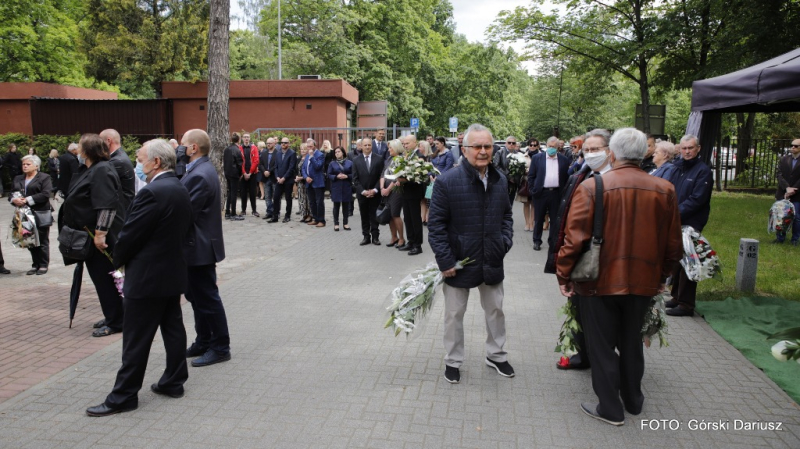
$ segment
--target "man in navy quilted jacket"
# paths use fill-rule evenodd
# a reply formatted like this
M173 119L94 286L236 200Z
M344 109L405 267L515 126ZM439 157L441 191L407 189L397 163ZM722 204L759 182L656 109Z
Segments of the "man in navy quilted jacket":
M444 292L445 300L445 379L451 383L460 383L460 370L464 357L464 336L463 321L470 289L478 288L486 322L487 331L485 363L504 377L513 377L515 373L508 361L504 346L506 338L505 320L502 308L504 295L503 284L504 275L503 259L512 246L513 230L512 209L508 197L506 177L492 166L493 137L489 129L479 124L473 124L467 130L462 147L464 163L437 177L432 196L428 223L429 243L435 255L438 266L445 278ZM461 269L456 269L456 263L469 257L469 263Z

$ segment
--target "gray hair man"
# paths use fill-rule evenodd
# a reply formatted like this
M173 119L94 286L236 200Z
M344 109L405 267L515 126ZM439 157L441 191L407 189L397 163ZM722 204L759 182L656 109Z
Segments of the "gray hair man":
M591 365L593 388L599 399L599 404L581 403L581 411L594 418L616 426L624 424L625 410L634 415L641 413L644 400L640 384L644 373L644 361L641 332L645 312L650 305L651 298L666 288L664 282L678 264L682 254L679 210L674 187L668 181L650 176L640 169L639 165L647 149L646 136L635 128L623 128L614 133L609 144L613 169L599 177L582 182L577 188L566 220L564 243L559 252L556 264L559 285L563 296L580 295L583 330L586 336L588 358ZM603 234L602 250L599 255L599 273L596 280L579 282L570 281L574 268L592 238L594 215L602 213L595 210L598 180L602 180Z
M713 186L712 170L698 157L701 149L698 138L693 135L684 135L680 141L681 154L682 158L674 163L675 168L670 175L668 179L674 184L677 195L682 226L690 226L701 233L708 221L710 210L710 203ZM682 268L678 267L673 278L672 292L673 300L667 302L667 314L673 316L692 316L695 307L697 283L690 280Z
M464 320L470 289L478 288L484 311L487 331L485 364L493 368L503 377L513 377L515 373L508 361L504 346L506 339L505 317L502 306L504 296L503 281L504 277L503 260L513 243L513 224L511 204L507 200L507 180L492 166L493 137L489 129L479 124L473 124L468 129L463 142L465 161L459 166L437 177L432 197L428 224L430 245L435 255L438 266L444 275L445 317L444 343L445 349L445 379L451 383L460 383L460 368L464 359ZM457 263L467 258L472 262L458 270Z
M794 218L792 226L792 235L791 244L797 247L800 243L800 191L800 173L794 169L800 162L800 139L795 139L791 142L790 153L782 157L778 163L778 186L775 197L778 200L786 199L793 203L796 212ZM772 243L781 244L784 242L786 235L786 230L776 234L776 238Z

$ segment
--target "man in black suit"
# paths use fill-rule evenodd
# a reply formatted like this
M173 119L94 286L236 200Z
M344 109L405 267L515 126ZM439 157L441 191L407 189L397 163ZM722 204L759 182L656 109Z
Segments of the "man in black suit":
M267 139L266 148L259 153L259 158L258 171L262 174L262 178L264 185L264 197L266 209L266 213L263 220L271 220L276 217L274 210L274 194L276 182L275 170L276 164L276 142L275 138L271 137Z
M188 266L188 284L185 296L192 306L194 312L197 337L185 353L187 357L199 357L192 361L192 366L197 367L210 365L230 360L230 340L226 316L217 285L216 264L224 259L225 255L220 210L221 189L215 167L208 157L211 146L210 139L205 131L198 129L186 131L181 142L187 148L186 153L189 158L186 174L181 180L181 184L189 191L194 217L194 240L190 240L184 251Z
M286 202L286 212L284 216L283 223L291 222L292 198L292 193L297 167L297 157L295 152L291 147L290 141L287 137L283 137L279 148L273 156L274 166L275 186L273 202L274 213L272 219L268 222L273 223L277 222L280 215L281 203L281 196L283 196Z
M790 154L781 158L778 164L778 188L775 196L776 200L788 199L794 206L795 210L795 214L792 226L792 233L791 244L797 247L800 243L800 139L794 139L791 144L790 150ZM782 233L776 233L776 238L773 243L781 244L784 242L787 232L783 231Z
M237 215L236 210L237 199L239 192L239 181L242 175L242 170L243 160L241 151L238 145L240 138L239 133L233 133L231 139L231 144L224 150L223 159L223 170L227 186L226 195L225 218L236 221L241 221L245 218Z
M186 334L182 319L180 297L187 289L187 267L184 250L192 232L192 207L188 192L180 183L173 171L176 160L174 149L163 139L155 139L145 143L136 156L142 164L148 185L140 190L133 201L113 252L114 267L125 267L124 300L125 315L123 329L122 366L118 372L114 388L103 403L85 410L89 416L105 416L138 408L138 394L143 382L151 346L156 332L160 326L166 352L166 369L158 382L151 385L151 390L158 394L178 398L184 395L183 385L188 377L186 358Z
M385 140L385 130L381 129L376 131L376 135L375 139L372 144L372 149L375 154L379 156L383 159L388 159L390 156L388 150L388 146Z
M77 156L78 147L78 143L70 143L66 152L59 156L59 169L60 169L57 188L61 193L62 198L66 198L73 175L77 174L79 168L79 164Z
M130 204L135 194L135 176L133 164L121 145L121 141L119 133L113 129L107 129L102 131L99 135L108 145L110 156L109 162L113 165L118 175L121 185L122 196L120 198L124 211L127 211Z
M353 169L353 184L355 188L360 210L363 239L359 245L368 245L370 242L375 245L380 245L379 236L379 228L376 213L381 201L379 185L384 166L384 159L380 156L373 153L373 144L371 139L365 137L361 142L362 155L355 158Z
M566 184L568 177L568 171L571 159L557 152L558 137L550 137L547 141L547 151L534 156L531 161L528 177L528 183L529 193L534 205L534 250L541 250L543 227L545 217L548 213L555 218L558 211L561 190Z
M424 199L427 186L427 183L421 183L406 181L400 178L402 188L403 208L403 213L407 236L407 244L396 248L401 251L408 251L408 255L417 255L422 253L423 231L421 212L421 201ZM407 154L407 159L422 158L422 156L417 148L417 140L414 134L404 136L400 139Z

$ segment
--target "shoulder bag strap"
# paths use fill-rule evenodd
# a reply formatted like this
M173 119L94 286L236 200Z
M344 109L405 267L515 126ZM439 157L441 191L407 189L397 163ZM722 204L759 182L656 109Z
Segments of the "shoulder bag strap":
M595 199L594 221L593 228L593 239L595 243L600 244L603 242L603 220L604 216L603 201L603 194L604 190L601 175L595 175L594 177L596 186Z

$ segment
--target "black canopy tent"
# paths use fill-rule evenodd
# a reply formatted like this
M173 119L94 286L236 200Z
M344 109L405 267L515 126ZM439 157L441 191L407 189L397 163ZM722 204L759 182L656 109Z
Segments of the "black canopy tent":
M800 112L800 48L785 54L753 66L721 76L693 82L692 90L692 110L687 129L687 134L698 135L702 149L710 149L714 147L720 131L722 113L745 112ZM711 151L702 151L701 158L708 164L711 155Z

